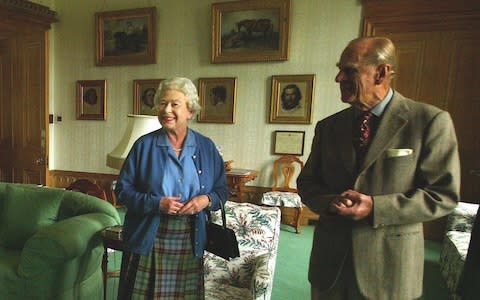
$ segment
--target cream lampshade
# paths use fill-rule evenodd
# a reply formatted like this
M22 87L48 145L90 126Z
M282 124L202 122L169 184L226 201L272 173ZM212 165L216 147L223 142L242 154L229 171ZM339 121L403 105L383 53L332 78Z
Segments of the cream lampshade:
M122 166L125 159L134 143L139 137L155 130L159 129L161 126L158 120L157 116L141 115L136 115L130 114L127 116L128 122L127 127L122 138L118 144L113 151L107 154L106 166L119 170Z

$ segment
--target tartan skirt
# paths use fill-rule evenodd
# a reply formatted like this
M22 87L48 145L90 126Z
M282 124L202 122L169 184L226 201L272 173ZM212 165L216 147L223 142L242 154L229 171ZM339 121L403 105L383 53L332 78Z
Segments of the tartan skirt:
M123 252L119 288L118 300L145 299L180 300L204 300L203 259L194 257L192 246L192 230L193 219L189 216L180 216L162 215L153 248L149 255L144 256L128 252Z

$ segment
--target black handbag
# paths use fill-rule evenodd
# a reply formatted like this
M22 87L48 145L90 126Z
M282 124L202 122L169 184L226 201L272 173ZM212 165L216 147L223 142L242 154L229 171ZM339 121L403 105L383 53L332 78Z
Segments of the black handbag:
M220 201L222 221L223 225L219 225L211 221L210 211L207 212L208 219L207 226L207 242L205 250L213 254L223 258L227 260L240 256L239 251L238 244L235 233L232 229L226 227L226 216L224 206L222 201Z

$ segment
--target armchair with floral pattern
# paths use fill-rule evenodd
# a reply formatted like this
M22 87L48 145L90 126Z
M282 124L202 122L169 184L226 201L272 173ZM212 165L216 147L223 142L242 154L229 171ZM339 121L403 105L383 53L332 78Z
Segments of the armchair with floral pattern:
M227 226L235 231L239 245L240 257L227 261L208 252L204 254L205 299L214 300L223 300L270 299L273 285L273 281L279 238L281 213L279 208L259 206L251 203L239 203L228 201L225 206ZM221 218L220 211L216 211L212 216L212 220L216 223L221 224Z
M440 266L442 274L446 282L448 288L454 300L459 300L460 298L456 291L461 275L463 271L471 237L472 228L475 220L479 205L473 203L459 202L457 207L455 209L448 217L446 227L446 231L442 245L440 256Z

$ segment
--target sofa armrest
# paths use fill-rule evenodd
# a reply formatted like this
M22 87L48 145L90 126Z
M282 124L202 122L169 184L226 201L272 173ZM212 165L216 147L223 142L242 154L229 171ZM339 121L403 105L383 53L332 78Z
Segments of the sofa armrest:
M83 215L72 217L42 228L27 241L22 251L18 269L18 274L23 277L31 277L43 272L44 268L50 268L54 265L60 264L68 260L81 256L88 250L101 245L102 241L99 232L108 226L118 225L118 221L107 215L100 213L92 213Z
M264 253L264 254L257 256L255 262L255 268L252 277L250 289L253 299L269 299L269 297L266 297L266 294L271 291L272 284L274 275L269 266L269 261L271 258L271 253Z

